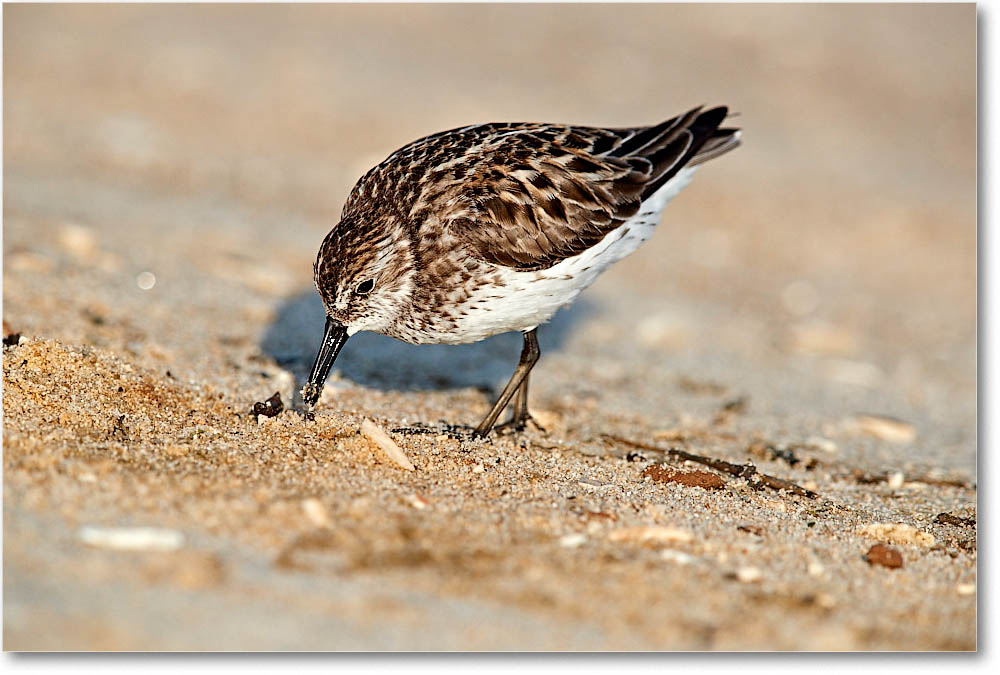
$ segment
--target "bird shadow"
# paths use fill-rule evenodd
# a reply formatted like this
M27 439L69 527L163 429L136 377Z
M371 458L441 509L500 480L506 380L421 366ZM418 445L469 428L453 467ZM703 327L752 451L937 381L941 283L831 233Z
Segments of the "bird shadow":
M399 391L456 389L471 387L492 392L509 378L518 360L522 344L521 335L516 332L501 334L476 343L457 345L413 345L380 335L362 332L348 339L334 367L344 377L365 387ZM315 358L323 333L325 314L321 299L312 288L285 300L279 307L274 320L265 330L260 343L261 350L301 381L305 380ZM546 324L539 328L538 337L542 354L560 349L565 343L574 325L593 311L593 305L579 298L572 306L562 309Z

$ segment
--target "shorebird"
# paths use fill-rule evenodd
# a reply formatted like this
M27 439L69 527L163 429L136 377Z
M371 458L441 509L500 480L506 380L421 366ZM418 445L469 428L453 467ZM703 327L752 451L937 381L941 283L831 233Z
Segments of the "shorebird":
M501 395L472 434L488 436L513 398L512 418L503 424L520 431L531 418L528 408L528 377L540 354L535 331L614 263L636 250L653 233L664 207L689 181L698 166L739 146L740 129L721 127L728 113L726 106L704 110L697 108L650 127L600 128L534 123L489 123L458 128L421 138L396 151L358 180L346 202L339 222L323 240L314 267L314 280L326 311L324 338L301 397L310 410L316 405L329 371L348 337L359 331L371 331L412 343L468 344L510 330L523 332L523 347L517 367Z

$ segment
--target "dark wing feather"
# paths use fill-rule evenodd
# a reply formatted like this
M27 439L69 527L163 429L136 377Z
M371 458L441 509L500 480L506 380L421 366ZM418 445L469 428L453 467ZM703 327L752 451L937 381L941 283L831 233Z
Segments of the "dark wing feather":
M642 204L686 165L713 157L737 145L735 130L719 130L728 109L721 107L704 112L696 109L652 127L628 129L608 129L527 124L487 125L456 130L462 139L439 135L427 140L450 144L452 159L421 192L414 211L434 215L452 235L464 243L476 258L498 265L524 270L545 269L589 249L639 211Z

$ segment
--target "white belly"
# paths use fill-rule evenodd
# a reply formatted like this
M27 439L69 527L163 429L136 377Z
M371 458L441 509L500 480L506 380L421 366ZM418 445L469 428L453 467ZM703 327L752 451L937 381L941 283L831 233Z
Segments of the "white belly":
M453 344L473 342L504 332L529 330L549 320L557 310L571 302L607 268L633 252L651 236L667 203L687 185L697 168L687 168L682 170L641 206L640 211L594 246L578 255L564 260L548 269L536 271L520 271L504 268L500 274L504 285L484 288L469 300L457 330L436 336L440 342Z

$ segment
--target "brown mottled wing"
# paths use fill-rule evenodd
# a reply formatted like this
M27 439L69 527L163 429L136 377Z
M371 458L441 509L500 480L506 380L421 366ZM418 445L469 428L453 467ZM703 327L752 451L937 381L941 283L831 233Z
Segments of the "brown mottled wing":
M718 128L728 111L721 106L703 113L699 108L654 126L634 129L608 129L538 125L491 125L460 130L477 136L463 141L460 158L444 169L449 179L461 174L461 180L452 183L456 189L437 194L437 215L450 232L464 242L479 259L503 266L526 270L545 269L589 249L639 211L640 205L690 161L700 161L698 153L703 147L715 157L736 144L735 130ZM446 137L438 137L439 142L448 142Z

